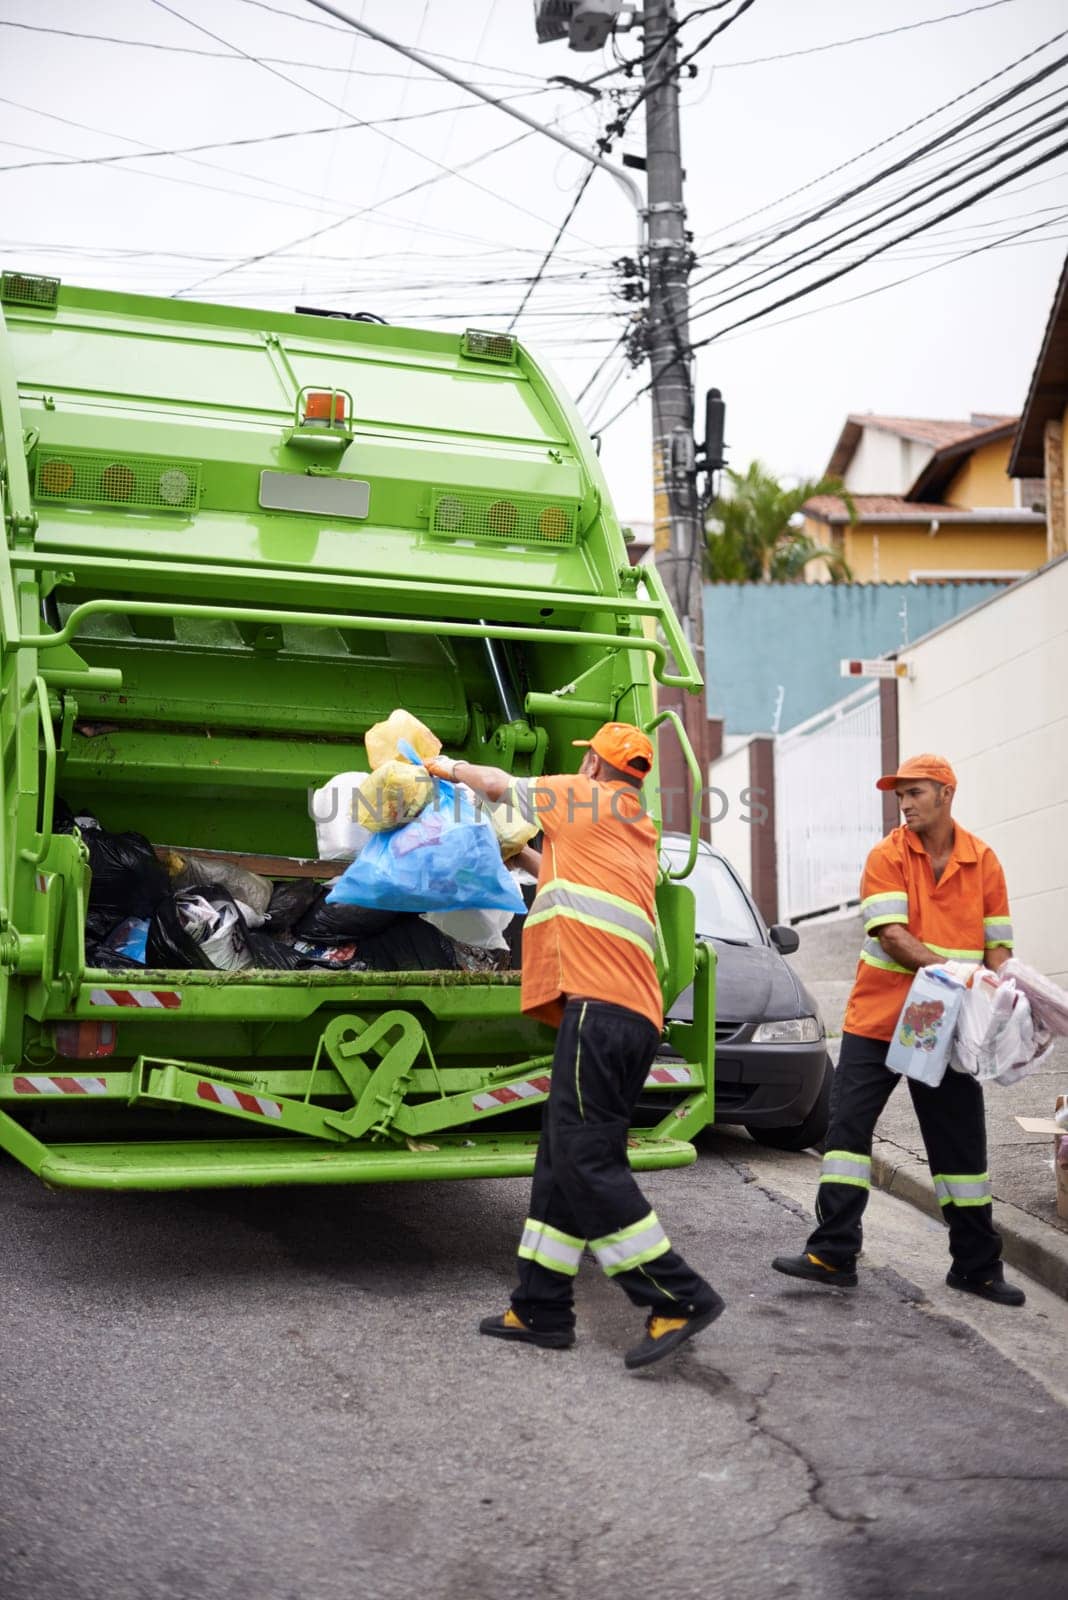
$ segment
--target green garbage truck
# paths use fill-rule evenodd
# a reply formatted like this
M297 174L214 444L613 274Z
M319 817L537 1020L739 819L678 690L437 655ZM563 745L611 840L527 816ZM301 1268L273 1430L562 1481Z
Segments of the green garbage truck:
M518 971L301 969L94 965L85 927L93 890L86 826L59 823L61 812L143 835L155 852L194 850L266 873L275 884L327 877L338 865L317 860L308 795L342 771L364 768L363 734L400 705L432 728L448 753L528 776L576 768L572 740L615 718L682 742L699 790L702 783L677 715L657 709L656 684L700 691L698 670L655 569L631 566L592 443L563 389L512 336L472 328L461 335L309 314L271 312L90 290L27 272L5 270L0 281L0 461L5 537L0 546L0 1147L56 1188L151 1189L522 1175L533 1169L538 1106L548 1092L553 1033L520 1015ZM667 1005L693 984L693 1021L668 1025L666 1064L654 1067L629 1146L635 1169L686 1165L713 1109L714 957L695 939L693 894L666 869L658 890L658 968Z

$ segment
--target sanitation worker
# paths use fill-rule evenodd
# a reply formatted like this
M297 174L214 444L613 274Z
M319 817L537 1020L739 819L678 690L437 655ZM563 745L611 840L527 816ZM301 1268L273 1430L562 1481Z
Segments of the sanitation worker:
M877 1119L901 1077L885 1066L888 1047L916 969L950 959L983 962L995 972L1009 957L1013 945L1005 878L994 851L954 821L951 809L958 781L949 763L941 756L923 753L877 781L878 789L896 792L904 821L869 852L860 889L865 938L847 1008L816 1205L817 1224L802 1255L776 1257L772 1264L778 1272L834 1288L857 1285L856 1260L862 1241L862 1219L870 1188L871 1146ZM1003 1279L1000 1237L993 1225L982 1092L977 1081L950 1068L937 1088L907 1079L949 1236L951 1264L946 1281L950 1287L1007 1306L1022 1306L1025 1293Z
M537 893L525 922L522 949L522 1010L558 1029L549 1094L536 1161L529 1211L518 1250L518 1281L508 1311L481 1321L480 1333L553 1350L575 1343L573 1289L582 1254L588 1245L607 1274L648 1314L644 1337L624 1355L627 1368L656 1362L716 1319L725 1302L673 1249L660 1221L639 1188L627 1163L627 1134L631 1116L660 1042L663 1020L661 991L654 965L658 836L640 794L654 758L651 742L637 727L609 722L588 741L578 775L516 780L502 770L441 757L427 763L432 774L463 782L491 802L509 802L545 836L542 856L528 848L519 859L539 876Z

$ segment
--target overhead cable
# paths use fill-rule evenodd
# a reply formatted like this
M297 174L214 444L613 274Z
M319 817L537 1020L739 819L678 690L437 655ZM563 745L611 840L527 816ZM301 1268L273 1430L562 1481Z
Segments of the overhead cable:
M933 203L937 199L962 187L1068 127L1068 100L1064 100L1015 132L1020 133L1055 116L1061 119L1025 140L1006 148L1000 139L963 158L964 164L970 167L975 160L997 151L991 160L973 170L962 172L957 168L951 178L929 194L895 211L888 212L883 204L863 217L845 224L797 252L782 270L775 272L775 264L765 265L739 283L730 285L730 291L715 301L715 309L720 309L741 299L763 291L785 278L814 265L839 249L846 249L874 233ZM915 186L904 198L911 199L946 176L944 169ZM826 250L818 247L839 238L844 232L850 235ZM859 222L872 224L853 233Z
M874 187L942 145L1038 83L1043 81L1068 63L1067 53L1005 91L971 113L948 129L943 130L917 149L902 156L880 171L811 211L802 218L785 225L762 240L762 247L772 244L816 222L854 197ZM695 281L694 288L710 281L728 268L720 267ZM736 258L735 266L750 258L751 251Z
M792 199L900 138L989 85L1067 36L1068 29L1063 29L1029 51L940 105L844 161L751 212L731 220L703 237L712 238Z
M919 29L951 20L956 20L1000 7L1016 0L987 0L984 4L976 5L957 11L864 35L860 35L759 58L736 61L716 63L716 71L758 65L824 52Z

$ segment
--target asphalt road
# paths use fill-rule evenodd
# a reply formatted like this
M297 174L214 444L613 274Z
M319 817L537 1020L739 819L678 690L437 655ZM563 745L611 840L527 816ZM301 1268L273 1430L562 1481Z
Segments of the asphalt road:
M858 1600L1064 1596L1068 1581L1068 1307L1037 1290L1024 1313L993 1309L941 1288L944 1242L938 1225L882 1195L873 1198L864 1286L852 1294L793 1286L765 1266L773 1252L801 1248L815 1167L808 1157L763 1157L745 1140L719 1137L690 1172L650 1175L645 1185L676 1243L729 1298L728 1313L686 1352L639 1376L623 1371L620 1352L639 1332L640 1314L587 1263L579 1277L580 1344L569 1353L505 1346L475 1335L477 1316L503 1308L527 1192L520 1182L151 1196L51 1195L11 1162L0 1165L0 1590L7 1600L517 1600L632 1600L661 1593L675 1600Z

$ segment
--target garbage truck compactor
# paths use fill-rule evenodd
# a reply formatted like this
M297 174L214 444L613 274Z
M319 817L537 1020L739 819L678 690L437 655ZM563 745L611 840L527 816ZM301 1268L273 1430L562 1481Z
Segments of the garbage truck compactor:
M531 1172L554 1035L521 1015L518 971L94 966L85 923L92 881L85 818L145 836L159 854L193 847L293 884L340 870L317 859L308 795L339 772L364 769L363 734L400 705L429 725L450 754L529 776L575 769L573 742L612 718L682 742L699 789L701 780L677 715L656 709L656 683L700 691L698 670L654 568L632 568L588 434L556 381L510 336L471 330L461 335L84 290L31 274L4 272L0 294L0 450L5 538L0 547L2 795L0 799L0 1146L54 1187L145 1189L515 1175ZM694 983L693 1022L668 1025L669 1058L653 1068L629 1145L636 1169L686 1165L695 1158L691 1137L713 1117L714 957L695 941L693 893L665 872L658 888L657 964L666 1004Z

